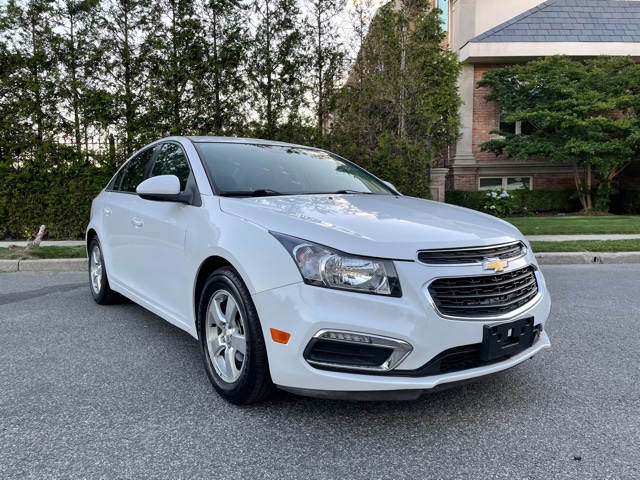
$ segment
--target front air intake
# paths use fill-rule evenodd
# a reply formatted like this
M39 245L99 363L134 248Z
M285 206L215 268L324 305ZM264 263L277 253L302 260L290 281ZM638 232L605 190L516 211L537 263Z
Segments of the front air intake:
M305 349L303 356L308 363L316 368L341 371L386 372L394 369L407 357L412 350L411 345L404 341L356 332L333 330L322 330L315 334Z

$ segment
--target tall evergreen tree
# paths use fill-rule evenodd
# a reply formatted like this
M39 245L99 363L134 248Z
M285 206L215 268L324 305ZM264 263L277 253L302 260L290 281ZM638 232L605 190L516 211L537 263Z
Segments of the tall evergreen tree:
M307 5L309 14L310 32L309 38L312 60L310 72L310 86L312 94L312 103L315 116L317 136L321 137L326 131L330 113L335 109L334 100L338 83L343 75L347 53L339 34L338 25L338 20L346 5L346 0L308 0Z
M247 94L245 73L246 53L250 45L247 21L247 6L238 0L205 0L202 9L202 24L204 35L204 52L201 60L202 72L194 86L196 101L194 105L197 129L204 134L222 135L242 132L246 123Z
M155 127L156 136L189 134L196 133L194 129L194 84L201 80L203 71L204 42L201 23L196 14L194 0L162 0L157 4L163 14L152 34L152 48L149 53L150 73L148 85L149 97L149 109L146 113L146 125Z
M15 134L24 136L21 140L24 144L38 148L59 134L60 128L55 92L59 79L59 72L52 49L53 30L52 25L52 3L48 0L30 0L22 4L14 0L9 0L2 10L2 37L5 46L3 72L3 83L8 89L3 99L3 107L12 112L10 122Z
M393 182L404 193L416 196L429 196L427 172L435 151L443 149L457 138L459 127L458 111L461 101L457 93L456 82L460 69L456 56L441 47L444 36L437 9L433 9L430 0L406 0L388 3L379 9L360 50L346 87L343 89L334 129L333 141L337 148L348 154L378 175Z
M89 150L90 125L97 124L102 127L101 132L95 132L104 136L110 97L101 84L101 79L105 74L104 49L101 48L97 21L99 4L99 0L58 0L54 12L54 18L57 26L56 43L57 60L62 70L58 93L60 99L59 106L65 113L65 130L70 132L77 152Z
M247 67L247 76L250 82L253 105L258 118L256 134L269 139L281 138L289 136L285 127L297 124L300 120L301 110L305 100L304 71L309 62L304 50L304 34L302 26L301 12L295 0L252 0L253 16L257 21Z
M109 53L108 62L108 86L114 94L113 122L123 144L123 151L127 157L153 137L147 130L143 113L149 111L147 85L149 74L148 59L150 48L150 34L159 26L159 10L156 3L151 0L104 0L102 19L103 45Z

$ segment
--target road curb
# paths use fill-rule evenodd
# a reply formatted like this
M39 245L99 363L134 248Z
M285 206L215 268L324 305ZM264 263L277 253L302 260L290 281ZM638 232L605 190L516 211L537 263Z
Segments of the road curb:
M0 272L13 272L18 271L19 264L19 260L0 260Z
M565 253L541 253L535 254L537 260L540 265L586 264L631 264L640 263L640 252L621 252L617 253L601 252L569 252Z
M35 260L0 260L0 271L5 272L27 271L34 272L78 272L87 270L87 258L80 258L78 259L57 259Z
M540 265L567 265L590 264L635 264L640 263L640 252L623 252L617 253L595 252L568 252L566 253L541 253L535 254L537 260ZM58 259L36 260L0 260L0 272L6 272L26 271L37 272L83 272L87 270L87 258L79 259Z

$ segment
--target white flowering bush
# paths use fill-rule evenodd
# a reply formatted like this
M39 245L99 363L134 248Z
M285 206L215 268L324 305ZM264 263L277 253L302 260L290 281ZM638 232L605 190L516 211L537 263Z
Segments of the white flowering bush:
M487 191L483 201L482 211L501 218L512 215L519 208L513 195L510 195L506 190L498 189Z

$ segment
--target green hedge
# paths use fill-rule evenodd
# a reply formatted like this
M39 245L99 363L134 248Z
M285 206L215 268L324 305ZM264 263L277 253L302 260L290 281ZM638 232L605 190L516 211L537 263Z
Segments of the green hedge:
M47 226L47 238L64 239L83 239L89 219L91 201L107 183L115 171L115 162L98 162L95 158L89 161L75 152L65 148L56 148L21 164L0 163L0 239L22 239L34 237L42 224Z
M619 214L640 214L640 189L631 189L627 190L621 190L615 195L611 197L611 212Z
M564 212L574 212L580 209L581 205L574 190L517 190L512 192L514 195L521 209L527 208L528 211L537 212L559 211Z
M508 192L514 195L520 209L525 209L530 212L545 212L554 211L571 212L579 210L580 206L580 202L575 196L575 191L571 190L516 190ZM476 210L480 210L487 192L479 191L448 190L445 194L445 202Z
M447 190L445 193L445 202L451 204L480 211L486 194L486 192L473 190Z

